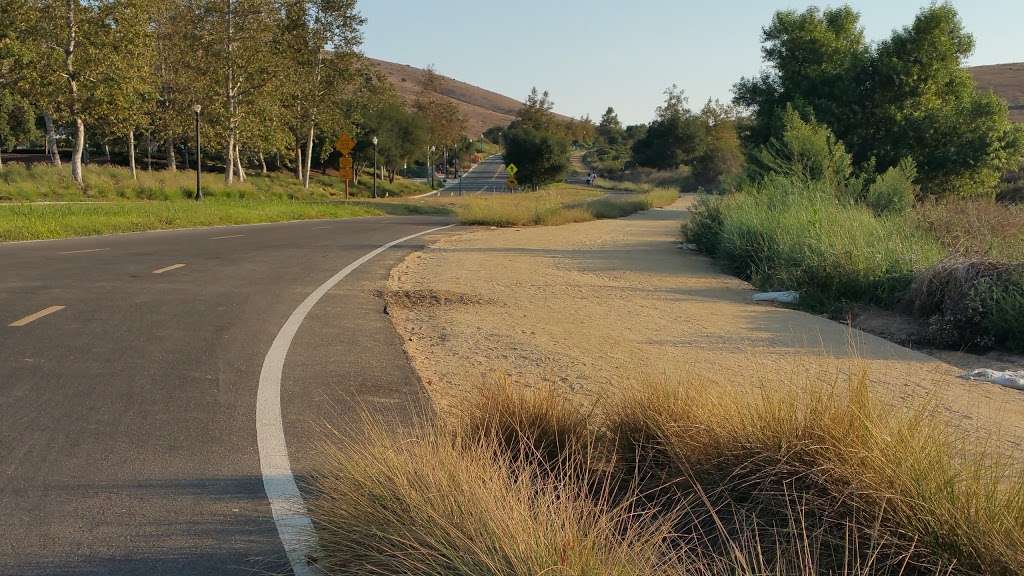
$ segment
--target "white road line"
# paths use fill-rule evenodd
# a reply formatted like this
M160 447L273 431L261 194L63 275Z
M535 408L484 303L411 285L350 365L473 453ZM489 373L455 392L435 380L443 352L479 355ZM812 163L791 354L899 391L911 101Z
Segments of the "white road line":
M155 270L151 273L156 274L162 274L166 272L181 268L187 265L179 263Z
M244 237L247 235L241 234L237 234L233 235L228 235L208 238L212 240L223 239L237 238Z
M260 463L263 482L278 532L295 576L311 576L315 573L306 558L319 556L315 534L303 500L292 472L284 434L281 407L281 381L285 360L293 339L306 316L322 297L355 269L389 248L416 237L455 226L450 225L431 229L404 237L386 244L357 259L319 286L295 309L280 330L265 357L258 386L256 412L256 428Z
M109 250L109 248L99 248L95 249L89 249L79 250L60 252L60 254L65 255L76 254L97 252Z
M51 306L9 324L9 327L21 327L65 308L63 305L57 305L55 306Z

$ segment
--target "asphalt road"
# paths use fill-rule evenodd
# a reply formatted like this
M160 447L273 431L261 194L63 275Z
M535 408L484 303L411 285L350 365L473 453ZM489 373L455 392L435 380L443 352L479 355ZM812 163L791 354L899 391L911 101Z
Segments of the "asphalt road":
M452 196L487 193L507 193L507 181L508 177L501 154L488 157L462 176L461 189L458 180L451 180L447 186L438 191L439 196Z
M0 245L0 574L36 575L141 574L147 575L288 573L288 565L264 489L257 441L256 406L262 365L283 324L314 290L355 260L388 242L449 223L434 217L390 217L199 229ZM339 427L357 417L358 407L402 414L423 410L425 397L383 309L379 293L392 266L426 237L415 238L379 254L325 293L296 331L281 376L281 413L292 469L299 480L314 460L314 445L326 421Z

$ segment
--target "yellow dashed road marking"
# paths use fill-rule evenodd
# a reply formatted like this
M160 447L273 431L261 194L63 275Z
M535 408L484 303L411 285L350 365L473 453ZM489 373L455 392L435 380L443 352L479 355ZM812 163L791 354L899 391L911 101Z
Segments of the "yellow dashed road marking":
M57 305L48 307L35 313L9 324L10 327L21 327L65 308L63 305Z
M166 267L155 270L151 273L156 274L162 274L166 272L187 266L184 264L175 264Z

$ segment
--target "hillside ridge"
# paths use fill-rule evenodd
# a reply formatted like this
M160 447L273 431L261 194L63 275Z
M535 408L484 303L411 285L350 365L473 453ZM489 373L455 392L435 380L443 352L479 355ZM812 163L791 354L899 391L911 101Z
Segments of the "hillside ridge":
M508 125L523 105L522 101L437 73L440 80L439 96L455 103L466 118L466 135L470 137L479 137L488 127ZM368 57L368 59L375 68L391 81L401 97L410 103L419 92L420 83L426 70L409 65L396 63Z
M980 89L991 90L1008 102L1010 109L1010 116L1012 120L1024 123L1024 62L974 66L967 68Z

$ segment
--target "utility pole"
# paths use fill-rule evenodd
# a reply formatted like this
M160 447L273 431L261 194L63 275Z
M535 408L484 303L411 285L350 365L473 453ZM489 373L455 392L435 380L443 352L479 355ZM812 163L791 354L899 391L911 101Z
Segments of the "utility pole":
M200 121L201 105L196 104L192 107L195 113L195 136L196 158L196 187L195 198L197 202L203 199L201 184L201 172L202 168L201 163Z

